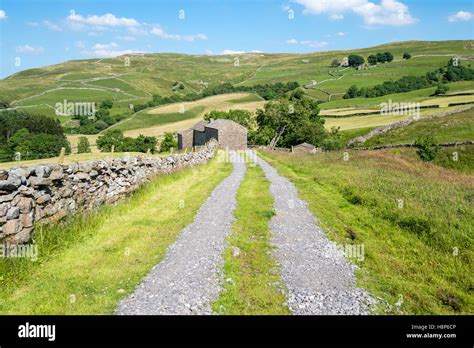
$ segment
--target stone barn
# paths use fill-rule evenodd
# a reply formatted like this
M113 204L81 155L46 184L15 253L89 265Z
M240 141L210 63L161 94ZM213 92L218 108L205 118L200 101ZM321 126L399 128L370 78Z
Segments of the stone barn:
M247 149L247 129L239 124L233 121L225 119L219 119L208 121L203 120L188 129L178 132L178 150L189 149L195 146L202 146L207 143L210 139L215 139L218 141L220 148L234 150L243 150Z

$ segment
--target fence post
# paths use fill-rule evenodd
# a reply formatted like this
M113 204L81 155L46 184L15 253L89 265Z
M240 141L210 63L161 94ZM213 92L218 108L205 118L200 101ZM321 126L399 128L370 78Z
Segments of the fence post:
M111 148L111 153L114 153L115 151L115 145L112 145Z
M146 154L149 155L150 153L150 148L148 148Z
M60 151L59 158L59 164L63 164L64 162L65 153L65 149L63 146Z

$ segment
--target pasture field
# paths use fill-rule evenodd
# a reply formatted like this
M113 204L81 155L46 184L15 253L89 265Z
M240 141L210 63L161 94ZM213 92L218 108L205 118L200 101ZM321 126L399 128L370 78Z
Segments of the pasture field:
M421 120L402 128L392 130L384 134L378 135L373 137L359 146L374 146L390 144L410 143L414 143L417 138L421 136L433 136L438 143L443 143L461 141L474 141L474 109L469 110L453 114L448 116L430 119Z
M471 208L474 191L474 181L471 175L420 161L412 149L396 149L388 151L349 151L349 159L344 161L343 151L314 155L299 155L266 151L260 152L267 161L295 184L301 197L309 203L309 208L319 219L320 224L330 238L340 245L364 245L365 258L356 262L360 268L357 273L359 286L369 289L371 293L382 298L381 314L472 314L474 309L472 293L472 267L474 254L471 246L474 238L472 229L473 213Z

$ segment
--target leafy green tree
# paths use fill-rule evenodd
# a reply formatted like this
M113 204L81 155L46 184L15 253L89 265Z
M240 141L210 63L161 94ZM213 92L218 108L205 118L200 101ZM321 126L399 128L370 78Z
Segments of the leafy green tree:
M103 152L110 152L112 147L112 145L114 145L118 152L121 146L122 146L124 141L124 137L122 131L118 130L110 130L99 136L96 142L98 148Z
M113 106L113 101L111 100L104 100L100 105L99 109L111 109Z
M367 59L368 63L371 65L376 65L377 63L377 57L374 55L369 55Z
M350 86L346 93L343 97L344 99L348 99L357 97L358 93L358 89L356 85L351 85L353 86Z
M446 94L449 90L449 87L447 85L443 84L439 84L434 94L435 95L442 95Z
M134 147L133 151L139 152L144 152L145 154L149 149L151 153L155 153L157 144L157 139L158 138L149 136L140 135L135 139L134 140ZM125 150L127 151L131 151L133 150Z
M258 144L263 144L268 145L272 148L279 146L291 146L308 140L314 142L316 139L307 139L318 132L316 131L324 128L324 122L319 115L319 108L316 101L306 96L301 99L294 99L290 100L282 99L265 104L264 109L257 110L256 118L257 122L258 134L255 139ZM309 134L307 130L315 127L316 132Z
M177 148L177 142L176 133L170 132L165 132L164 137L160 145L160 152L166 152L170 151L171 148Z
M360 65L364 64L365 60L362 56L356 55L349 55L348 58L348 62L349 66L354 67L356 67Z
M379 52L379 53L376 54L377 62L384 63L386 60L385 54Z
M440 148L436 143L434 139L430 136L422 136L415 141L415 146L417 147L417 151L416 151L420 159L424 161L433 161L437 156L440 150Z
M391 52L385 52L384 54L385 58L385 62L389 62L393 61L394 57Z
M80 137L79 138L78 145L78 149L77 153L79 154L84 153L91 153L91 150L89 142L87 137L82 136Z
M405 60L411 59L412 55L410 53L406 52L403 54L403 59L407 59Z
M344 145L339 132L340 128L338 127L332 127L330 132L324 139L321 146L323 149L327 151L340 149L344 147Z
M333 67L338 67L340 64L339 60L337 59L333 59L330 66Z

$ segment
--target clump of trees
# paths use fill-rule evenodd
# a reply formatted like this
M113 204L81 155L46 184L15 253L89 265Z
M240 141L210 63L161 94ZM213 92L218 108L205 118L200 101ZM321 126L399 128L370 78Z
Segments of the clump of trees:
M374 55L369 55L367 61L368 59L368 63L372 65L376 65L378 63L382 63L391 62L394 58L394 57L391 52L385 52L383 53L378 53Z
M113 106L113 100L105 100L100 103L98 110L95 113L94 118L86 115L81 115L73 116L73 119L78 119L80 125L76 132L82 134L96 134L103 130L120 121L127 117L127 114L122 114L114 116L110 115L110 110Z
M410 59L411 59L412 55L410 53L406 52L403 54L403 59L407 60Z
M433 72L429 72L423 76L406 76L394 81L387 81L382 84L369 88L364 87L359 89L354 85L349 88L344 96L345 99L360 97L370 98L382 96L395 93L402 93L420 89L427 88L450 82L463 81L470 81L474 80L474 69L464 66L458 65L460 66L450 66L443 68L441 68ZM442 86L440 92L446 88Z
M348 58L348 63L350 67L356 67L365 63L365 59L362 56L358 55L349 55Z
M14 159L20 159L25 160L46 158L56 156L60 153L61 148L65 147L67 155L72 151L59 120L54 119L46 116L15 111L5 111L0 114L0 161L10 161Z
M181 102L193 101L207 97L226 93L243 92L247 92L256 93L266 100L270 100L280 98L285 96L285 94L296 89L300 86L298 82L291 82L283 83L279 82L274 84L268 84L249 86L235 86L230 83L225 83L209 87L200 93L191 93L184 95L175 94L171 96L165 97L158 95L153 95L152 100L145 104L134 105L134 111L137 112L149 107L154 107L166 104Z
M118 130L110 130L99 136L96 142L98 148L103 152L110 152L113 145L116 152L146 152L150 151L153 154L156 150L157 142L157 138L148 136L140 135L137 138L127 137L124 136L122 131Z

